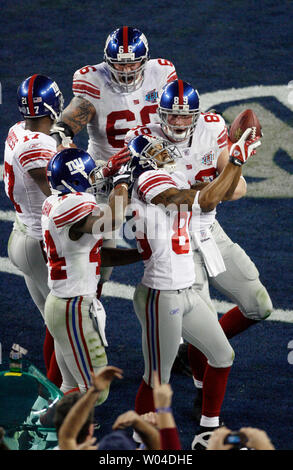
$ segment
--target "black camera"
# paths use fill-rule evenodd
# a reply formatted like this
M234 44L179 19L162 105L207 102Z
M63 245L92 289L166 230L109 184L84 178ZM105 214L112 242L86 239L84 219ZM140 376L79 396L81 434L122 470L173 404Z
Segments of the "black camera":
M224 444L228 444L233 445L233 450L238 450L245 447L248 440L247 436L242 432L238 431L234 432L232 432L228 434L224 440Z

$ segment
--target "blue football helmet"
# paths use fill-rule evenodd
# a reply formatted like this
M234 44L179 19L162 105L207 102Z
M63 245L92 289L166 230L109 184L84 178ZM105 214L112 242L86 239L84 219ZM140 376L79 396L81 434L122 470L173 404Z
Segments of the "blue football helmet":
M76 192L85 192L93 194L97 197L108 196L112 188L111 182L103 176L101 164L97 165L90 155L85 150L74 148L68 148L54 155L47 165L47 177L52 194L63 195Z
M18 88L17 93L18 106L20 112L24 118L37 118L46 116L50 116L51 120L56 120L63 110L64 101L63 96L56 82L55 82L50 78L44 75L34 74L23 81Z
M162 168L170 172L174 170L177 159L182 157L179 149L173 144L166 140L146 135L141 135L134 138L128 143L128 147L131 153L131 159L128 165L132 172L133 179L138 178L143 172L151 170L157 170L158 168Z
M149 53L148 42L144 34L136 28L125 26L123 26L111 33L107 38L104 50L104 59L111 73L111 78L114 88L120 92L124 92L128 93L137 90L142 84L144 76L144 70L149 57ZM137 64L138 62L140 65L136 70L116 70L115 65Z
M190 84L179 79L166 84L161 93L159 105L157 110L161 123L161 128L168 138L176 142L183 141L191 136L196 126L197 121L200 114L199 93ZM188 124L184 125L174 125L169 122L169 116L179 116L177 115L183 116L188 120Z

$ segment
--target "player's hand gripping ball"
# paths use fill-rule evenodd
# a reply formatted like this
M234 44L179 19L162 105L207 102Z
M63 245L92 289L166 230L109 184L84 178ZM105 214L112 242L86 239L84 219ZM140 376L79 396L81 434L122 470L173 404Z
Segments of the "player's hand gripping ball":
M237 142L248 128L252 128L252 133L250 137L252 139L258 137L262 137L262 130L261 125L254 111L250 109L245 110L236 117L230 126L229 131L229 140L233 143Z

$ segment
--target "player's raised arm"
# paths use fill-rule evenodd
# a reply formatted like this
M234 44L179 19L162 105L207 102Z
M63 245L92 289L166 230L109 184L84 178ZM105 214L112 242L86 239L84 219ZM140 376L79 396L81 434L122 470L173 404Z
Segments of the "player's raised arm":
M248 128L239 141L232 146L230 152L229 161L220 175L214 181L203 187L200 191L193 189L179 189L174 182L171 174L151 171L161 169L170 170L172 164L179 157L175 153L176 148L171 149L170 145L161 140L144 136L140 136L132 140L128 145L133 156L130 164L133 170L133 175L139 177L142 173L146 174L137 182L137 192L143 200L147 200L151 203L157 205L161 204L167 207L174 206L178 209L183 205L187 206L187 210L192 210L194 202L195 204L198 191L198 202L203 212L208 212L214 209L220 201L224 200L227 193L234 190L238 183L241 175L241 167L254 152L255 148L260 145L259 138L248 140L252 130ZM148 170L150 173L144 173Z
M198 198L199 204L202 210L207 212L213 210L220 201L224 200L227 194L231 192L233 193L239 181L241 174L241 167L254 152L255 148L260 145L260 141L258 137L248 140L251 134L251 130L249 127L239 140L230 148L229 160L220 175L213 181L201 189ZM188 204L188 208L191 210L195 195L197 191L195 190L184 190L168 189L166 193L162 193L151 201L155 204L160 203L166 205L172 203L179 207L182 204Z

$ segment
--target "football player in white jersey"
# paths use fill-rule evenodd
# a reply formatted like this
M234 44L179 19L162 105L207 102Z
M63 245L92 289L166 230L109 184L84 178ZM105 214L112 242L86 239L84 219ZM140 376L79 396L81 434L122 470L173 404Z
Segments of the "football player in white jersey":
M126 141L132 137L143 133L166 138L179 148L183 156L179 172L183 172L191 187L202 186L215 179L222 171L229 157L227 131L224 119L218 114L200 112L198 92L189 84L181 80L177 80L166 86L161 95L158 110L161 123L138 128L129 133ZM207 281L237 305L221 317L220 323L228 339L240 333L252 325L268 317L271 313L273 308L270 296L260 280L258 270L252 261L240 246L232 241L220 226L216 219L216 210L205 215L202 221L205 225L203 234L211 236L217 244L225 264L226 270L216 275L204 261L204 257L194 264L202 271L200 264L205 264L207 276L198 286L203 296L208 294ZM206 365L206 358L196 348L191 345L188 352L197 366L193 368L193 375L199 392L194 404L196 415L200 417L201 403L201 388ZM242 175L239 182L232 192L226 195L225 199L236 200L246 194L246 182Z
M111 266L119 264L126 264L140 260L140 256L136 250L101 249L104 231L113 232L123 221L125 207L128 201L128 191L127 180L122 184L117 183L110 195L109 206L97 204L96 197L107 194L111 188L108 179L104 178L104 167L97 167L94 161L88 153L81 149L71 148L57 153L50 161L47 168L47 175L52 195L45 200L42 210L42 230L48 261L48 283L50 290L45 306L45 322L54 339L57 361L62 374L61 390L65 393L78 387L81 392L85 392L91 384L91 372L95 373L107 364L105 326L105 312L102 305L96 297L96 287L99 280L101 264ZM99 405L107 398L108 389L99 396ZM106 166L108 176L114 175L115 169L110 171Z
M124 147L124 138L127 131L137 125L145 125L159 120L156 113L159 92L164 85L177 77L175 69L171 62L163 58L149 59L149 51L148 42L144 34L136 28L123 26L110 33L105 43L104 54L104 61L95 65L86 65L74 73L72 89L74 96L72 100L62 113L61 120L50 131L60 145L64 139L71 139L86 126L88 134L88 152L96 160L101 159L106 161L115 152ZM102 273L101 283L109 279L112 270L104 269ZM113 246L114 240L110 240L107 246ZM67 144L63 141L63 146Z
M8 243L8 256L13 265L22 272L29 292L35 304L43 316L45 301L48 294L46 256L43 248L41 224L41 210L43 202L50 193L46 175L46 167L50 159L56 152L56 141L49 135L51 126L61 113L63 106L63 96L56 83L51 78L38 74L34 74L23 81L18 88L17 93L18 106L23 120L10 127L5 144L4 165L4 176L5 190L15 209L15 222ZM54 344L51 336L47 330L43 347L44 359L48 377L56 385L60 385L60 375L54 355Z
M135 407L137 412L141 414L154 410L152 394L153 380L153 371L157 371L160 382L168 383L172 366L182 337L201 351L208 359L203 386L203 403L199 434L192 443L192 448L205 447L212 430L220 425L219 416L234 353L218 321L217 314L205 300L194 288L196 277L194 266L191 232L200 233L202 215L213 210L216 206L239 181L241 170L239 165L235 163L235 154L243 163L250 156L258 142L246 142L247 132L240 141L231 148L231 158L218 178L200 191L194 190L173 173L168 172L173 167L178 149L165 140L160 140L147 136L137 136L127 144L133 156L127 168L132 172L134 183L132 194L132 210L136 212L134 218L137 243L144 262L144 273L141 282L136 288L134 296L134 308L142 329L142 345L145 367L143 378L136 397Z

